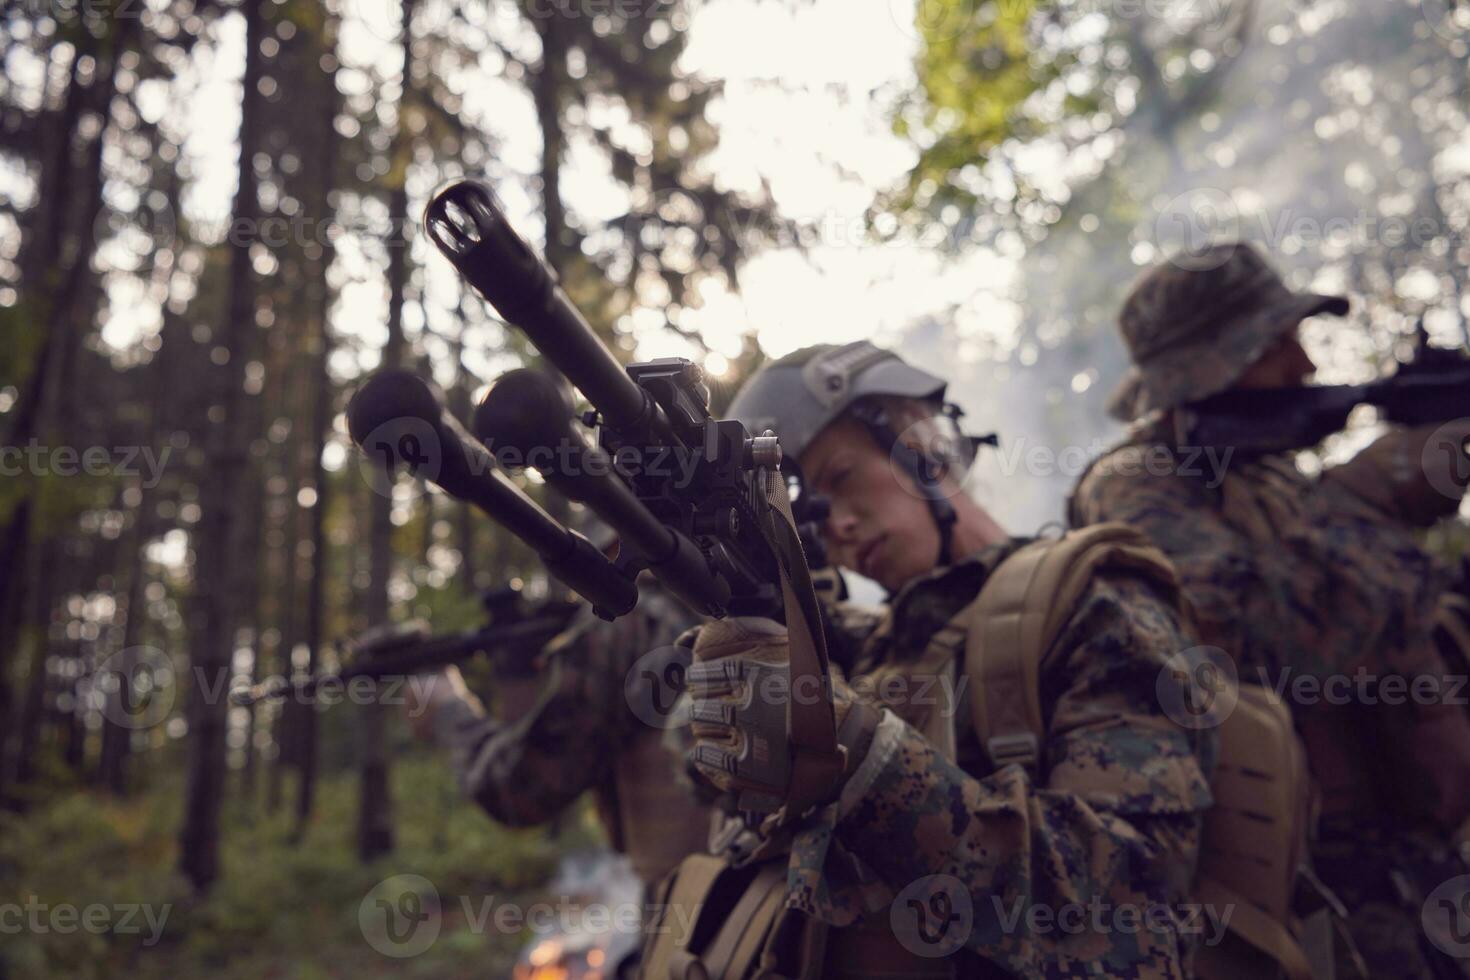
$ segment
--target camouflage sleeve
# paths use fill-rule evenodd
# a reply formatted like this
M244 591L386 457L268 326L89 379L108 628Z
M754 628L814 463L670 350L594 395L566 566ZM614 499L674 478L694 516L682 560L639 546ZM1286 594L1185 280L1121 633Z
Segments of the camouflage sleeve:
M887 711L870 754L853 778L867 783L844 791L837 837L895 892L933 908L932 893L957 886L967 894L974 921L964 944L1018 976L1183 976L1189 931L1180 914L1197 859L1204 810L1212 803L1206 775L1214 757L1211 745L1170 721L1161 708L1156 686L1170 656L1187 645L1171 607L1137 580L1115 578L1096 581L1052 651L1043 677L1043 704L1052 717L1044 749L1045 778L1036 782L1016 764L977 779L939 755L916 731Z
M1269 637L1257 643L1250 632L1283 621L1285 594L1266 581L1251 553L1249 543L1223 519L1204 487L1174 475L1148 472L1140 466L1130 470L1123 453L1145 450L1132 446L1102 462L1082 481L1072 499L1071 516L1075 528L1105 522L1121 522L1142 531L1174 564L1190 604L1200 640L1236 654L1240 667L1270 660L1261 651L1273 648ZM1119 459L1118 467L1106 465Z
M624 700L624 677L650 640L649 624L642 613L636 612L613 623L583 623L575 636L562 638L549 654L545 685L534 708L510 725L468 709L446 712L435 722L440 742L449 745L461 788L495 819L517 827L548 821L607 774L617 751L637 725Z

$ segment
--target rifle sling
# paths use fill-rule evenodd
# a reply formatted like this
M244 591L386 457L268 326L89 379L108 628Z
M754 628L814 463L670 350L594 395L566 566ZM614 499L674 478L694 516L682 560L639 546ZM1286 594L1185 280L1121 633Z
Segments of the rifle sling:
M844 770L845 758L838 744L825 638L813 583L798 536L785 483L778 470L768 469L763 472L769 521L763 529L778 563L789 638L790 697L788 701L788 729L792 759L790 785L779 823L796 818L829 799ZM821 691L821 698L812 698L812 691Z

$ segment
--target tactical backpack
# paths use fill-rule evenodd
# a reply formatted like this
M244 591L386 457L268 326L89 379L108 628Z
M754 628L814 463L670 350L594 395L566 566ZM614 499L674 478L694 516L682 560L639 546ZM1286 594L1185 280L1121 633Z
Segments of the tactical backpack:
M1246 685L1220 729L1220 758L1211 787L1216 802L1207 816L1193 899L1216 910L1230 909L1226 940L1198 950L1194 969L1203 980L1249 976L1303 980L1331 976L1331 940L1316 913L1310 926L1296 910L1311 817L1312 791L1304 753L1285 705L1261 688ZM996 769L1016 763L1039 776L1044 728L1039 681L1044 658L1100 568L1143 576L1185 606L1172 565L1137 530L1116 523L1096 525L1021 547L993 571L979 595L930 640L962 663L970 682L969 714L976 736ZM688 858L660 890L661 917L644 954L644 980L772 980L822 977L826 945L840 943L850 931L874 938L860 927L831 931L785 906L785 860L737 868L726 856L699 855ZM874 942L865 967L841 976L949 976L944 960L880 963L886 947ZM954 759L956 704L931 713L918 727L938 750Z
M1248 976L1303 980L1330 975L1333 939L1326 899L1312 903L1306 915L1299 914L1298 897L1323 894L1304 864L1314 801L1304 750L1285 704L1259 685L1237 685L1237 703L1219 725L1219 757L1211 785L1214 804L1206 814L1199 864L1191 898L1217 914L1229 908L1227 937L1218 944L1199 947L1194 970L1202 980ZM1090 526L1055 540L1039 540L1019 550L998 568L975 601L951 622L965 625L965 668L975 693L970 712L978 739L996 765L1014 762L1037 774L1043 725L1038 679L1044 658L1099 567L1134 572L1163 587L1184 606L1176 576L1166 557L1130 527L1115 523Z

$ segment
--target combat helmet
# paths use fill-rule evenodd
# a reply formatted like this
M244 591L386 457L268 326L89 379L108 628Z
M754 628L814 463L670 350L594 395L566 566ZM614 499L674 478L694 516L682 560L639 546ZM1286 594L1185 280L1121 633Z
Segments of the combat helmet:
M896 354L864 340L843 345L818 345L804 348L763 366L738 392L728 411L755 434L773 430L781 440L783 468L793 486L793 505L799 521L825 520L825 501L804 487L798 459L821 431L844 414L859 420L891 460L909 475L919 489L940 532L940 564L951 563L951 531L957 515L940 478L947 472L962 475L971 465L979 442L995 443L995 436L971 437L960 434L958 422L963 410L945 399L947 381L910 365ZM885 395L932 403L938 435L920 446L902 436L881 400Z

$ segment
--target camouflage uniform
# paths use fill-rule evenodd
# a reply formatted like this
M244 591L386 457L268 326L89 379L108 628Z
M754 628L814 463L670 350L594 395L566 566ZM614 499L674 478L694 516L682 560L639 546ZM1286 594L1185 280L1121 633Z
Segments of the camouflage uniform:
M823 820L794 840L788 904L835 926L886 928L894 896L926 903L944 885L929 881L916 896L910 885L925 876L949 875L972 904L973 920L958 957L958 976L1185 977L1189 936L1176 907L1186 900L1200 841L1202 815L1211 802L1207 779L1212 733L1197 738L1164 717L1155 688L1168 657L1191 644L1181 633L1175 609L1136 577L1100 574L1084 596L1041 668L1041 703L1049 725L1041 751L1041 777L1035 780L1020 766L993 767L978 743L963 705L955 713L957 752L952 762L922 733L933 705L916 682L896 689L884 679L953 676L952 656L936 660L929 639L978 594L992 570L1021 543L1011 541L907 584L880 621L855 615L847 623L864 634L850 676L859 695L887 707L870 752ZM1092 908L1137 910L1149 925L1132 933L1116 928L1063 929L1029 913Z
M640 658L662 651L674 655L673 640L696 619L657 585L646 585L635 612L606 624L587 611L544 652L546 681L538 702L527 715L509 724L484 714L477 703L458 699L438 709L434 718L435 740L451 749L461 788L497 820L517 827L549 821L588 789L595 789L599 812L615 847L629 853L634 869L646 883L658 880L684 854L705 848L710 815L676 778L681 761L662 747L660 730L636 716L625 695L625 680Z
M1243 682L1283 685L1322 792L1322 826L1313 854L1317 871L1349 906L1353 934L1375 975L1435 977L1419 926L1420 894L1466 870L1448 846L1448 835L1470 812L1470 728L1459 706L1392 695L1389 687L1419 679L1447 694L1454 690L1431 638L1432 613L1444 580L1412 536L1409 521L1427 521L1435 508L1399 506L1363 491L1389 481L1372 477L1393 452L1372 453L1312 481L1282 455L1233 459L1221 474L1208 472L1196 448L1176 448L1169 408L1227 389L1270 343L1311 311L1343 312L1346 302L1289 293L1253 250L1226 248L1204 253L1207 262L1162 266L1146 276L1125 304L1121 327L1140 364L1115 402L1125 415L1146 412L1124 445L1100 459L1079 482L1070 505L1073 526L1119 520L1144 530L1173 561L1195 610L1201 641L1232 654ZM1228 311L1212 322L1190 323L1180 309ZM1177 354L1162 368L1145 354L1160 344ZM1392 434L1383 445L1419 445L1419 433Z
M1182 631L1176 595L1152 580L1103 565L1095 570L1040 663L1037 692L1043 728L1034 768L992 761L970 722L964 628L955 617L976 601L993 572L1025 542L1013 540L955 560L949 553L957 513L935 475L967 467L977 441L958 432L959 409L944 403L945 382L866 342L802 350L765 367L738 394L729 411L753 430L776 429L788 461L797 462L812 439L844 413L859 421L923 497L941 537L935 569L906 583L880 612L838 605L827 614L838 736L851 757L837 799L794 830L757 846L758 857L789 843L787 905L835 928L827 937L823 976L911 976L1187 977L1192 936L1182 911L1197 862L1214 760L1215 732L1189 733L1164 714L1158 684L1176 682L1170 658L1193 643ZM905 399L930 406L935 443L898 440L900 404L874 399ZM769 657L770 638L753 633L747 651L730 642L730 656ZM695 701L696 723L729 704ZM727 655L701 638L695 661ZM698 770L722 787L720 767L707 758ZM701 745L720 753L722 734L715 725ZM820 515L810 487L803 485L797 500ZM734 746L761 737L738 732Z

